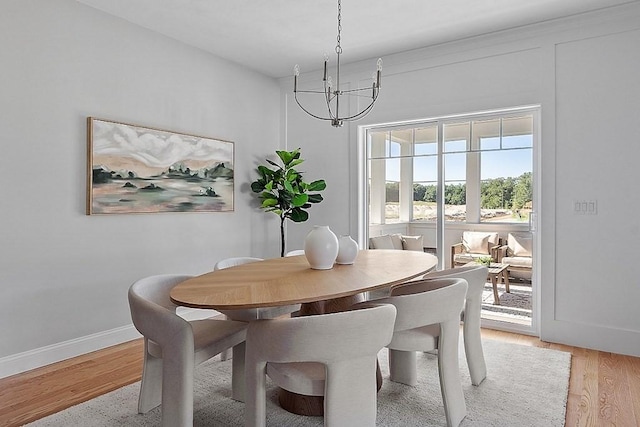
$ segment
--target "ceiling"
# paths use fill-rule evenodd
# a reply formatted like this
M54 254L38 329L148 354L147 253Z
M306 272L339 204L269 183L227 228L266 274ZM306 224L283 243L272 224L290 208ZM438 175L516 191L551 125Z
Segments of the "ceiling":
M77 1L250 68L266 75L277 78L292 75L294 64L299 64L302 72L320 69L325 52L334 60L337 30L337 1L331 0L77 0ZM344 0L342 7L342 63L372 58L372 69L377 57L479 35L600 9L639 0L370 0Z

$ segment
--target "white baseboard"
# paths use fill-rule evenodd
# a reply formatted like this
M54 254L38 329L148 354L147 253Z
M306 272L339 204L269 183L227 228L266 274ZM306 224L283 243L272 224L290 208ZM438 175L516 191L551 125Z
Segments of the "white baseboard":
M0 379L74 357L142 337L132 324L73 339L66 341L0 358ZM178 314L188 320L194 320L220 314L213 310L203 310L184 308L178 308Z

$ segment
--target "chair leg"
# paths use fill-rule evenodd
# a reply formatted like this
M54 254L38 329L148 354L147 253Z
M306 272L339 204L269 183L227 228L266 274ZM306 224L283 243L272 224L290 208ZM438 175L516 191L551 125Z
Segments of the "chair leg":
M377 395L375 374L377 363L377 357L363 357L359 359L334 362L327 366L325 384L324 411L324 426L328 427L343 426L375 426L377 411Z
M221 361L225 361L231 358L232 358L232 351L229 349L224 349L220 354L220 359ZM230 320L230 317L225 315L225 320Z
M161 404L162 390L162 360L151 355L147 351L147 343L145 339L145 345L143 367L141 384L138 405L138 413L142 414L147 412Z
M244 402L245 400L245 342L243 342L233 347L232 370L232 398L237 401Z
M487 371L483 350L481 337L480 318L480 313L481 307L469 304L466 305L464 318L463 331L465 354L470 374L472 384L476 386L480 384L486 377Z
M245 367L245 387L246 391L245 400L245 427L266 427L266 362L262 362L256 363L249 360Z
M404 351L389 349L389 358L390 380L412 386L417 384L417 365L416 351Z
M163 373L162 396L162 427L193 427L193 404L194 370L193 340L190 342L184 344L191 345L190 349L178 346L166 349L163 349Z
M466 406L460 378L458 358L459 321L456 319L441 324L441 331L438 346L438 360L440 383L446 418L448 427L457 427L466 416Z

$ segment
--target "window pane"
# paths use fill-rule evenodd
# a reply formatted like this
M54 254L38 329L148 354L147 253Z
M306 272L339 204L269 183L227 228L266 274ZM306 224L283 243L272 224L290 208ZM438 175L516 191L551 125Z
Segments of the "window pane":
M528 148L532 147L533 141L533 115L526 115L528 116L503 118L503 141L502 148Z
M412 217L414 221L437 221L437 206L436 202L437 178L437 125L415 129L414 156L427 156L414 158L413 172L414 176Z
M436 199L437 183L435 182L426 182L414 183L413 190L414 190L413 215L413 221L437 221L437 210Z
M386 190L385 217L385 223L393 223L399 221L399 182L395 181L387 181L385 186Z
M464 152L466 151L467 141L465 140L456 140L452 141L446 141L444 151L447 152Z
M516 177L528 172L532 171L532 149L521 149L519 150L508 150L485 152L481 153L481 180L504 177Z
M445 181L466 181L466 160L467 156L466 153L453 153L451 154L445 154L444 159L444 173Z
M466 165L467 153L454 153L452 154L445 154L444 159L445 199L445 221L466 221Z
M391 151L390 156L395 157L402 155L401 146L405 146L405 147L410 149L412 143L413 133L413 129L407 129L405 130L397 130L390 133L392 142L391 147ZM407 155L412 155L409 149L409 153L404 154Z
M369 161L368 170L369 186L368 184L369 200L369 224L384 224L384 212L386 200L385 189L385 159L374 159Z
M481 222L527 222L532 208L532 149L519 149L488 152L481 153Z
M512 148L528 148L532 147L533 143L533 135L529 134L530 135L510 136L505 136L503 139L503 148L507 149Z
M399 222L399 202L400 180L400 158L393 158L391 159L386 159L386 177L385 188L386 192L385 215L385 223Z
M500 148L500 138L498 137L492 137L490 138L481 138L479 142L480 148L480 150L499 150Z
M445 221L451 221L462 222L466 221L466 183L463 181L451 181L449 182L445 181Z
M432 155L437 154L437 126L433 126L426 128L419 128L415 130L414 155L418 156L421 155Z
M433 156L429 157L415 157L413 160L413 179L414 183L418 182L431 181L437 181L437 157Z
M392 159L386 159L385 163L386 165L386 180L391 181L400 182L400 158L394 158Z
M387 141L388 151L388 156L391 157L399 157L401 153L400 143L392 141Z
M502 122L503 130L503 135L507 136L528 135L533 133L533 115L528 115L517 117L505 117Z
M445 124L443 128L444 136L444 152L462 152L467 151L468 141L470 134L470 122L461 122L463 123Z
M367 147L367 152L368 158L382 158L387 157L388 150L386 142L388 136L388 132L383 132L380 131L376 132L370 132Z
M495 119L485 120L477 120L472 122L472 150L475 151L479 150L498 149L500 148L500 118Z

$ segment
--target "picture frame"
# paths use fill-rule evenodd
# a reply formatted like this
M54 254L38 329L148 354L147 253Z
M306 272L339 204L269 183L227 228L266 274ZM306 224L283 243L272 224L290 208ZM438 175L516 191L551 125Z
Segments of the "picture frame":
M174 212L228 212L234 210L234 143L220 139L192 135L91 117L87 117L87 215Z

